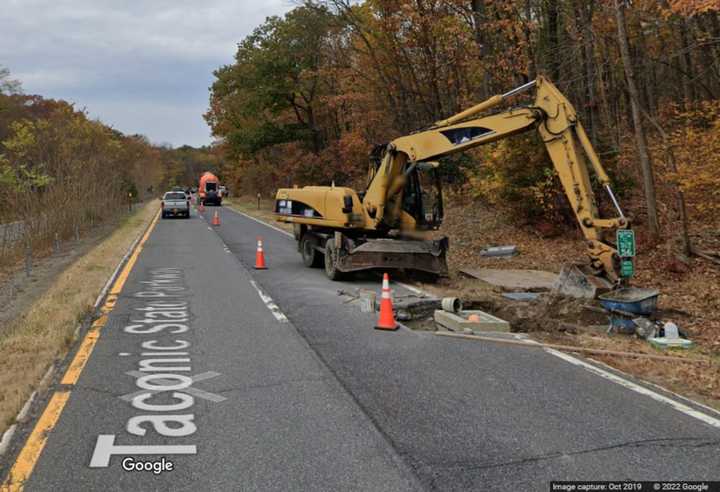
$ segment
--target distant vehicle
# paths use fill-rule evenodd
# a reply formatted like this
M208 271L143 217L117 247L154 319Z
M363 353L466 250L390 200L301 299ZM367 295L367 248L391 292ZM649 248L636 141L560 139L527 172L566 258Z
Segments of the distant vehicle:
M185 197L190 198L189 188L187 188L179 186L176 186L171 189L172 192L182 192L187 196Z
M200 202L206 205L214 205L221 206L222 202L222 195L220 191L220 183L218 177L209 172L205 172L201 177L199 182L198 193Z
M186 218L190 218L190 201L184 191L171 191L165 193L161 202L162 218L166 218L169 216L181 216Z

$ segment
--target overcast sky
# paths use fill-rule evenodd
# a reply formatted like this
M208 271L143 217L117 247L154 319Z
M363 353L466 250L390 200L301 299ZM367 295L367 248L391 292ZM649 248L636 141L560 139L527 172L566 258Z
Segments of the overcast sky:
M239 41L270 15L281 15L298 2L289 0L0 0L0 65L10 69L12 77L20 80L25 93L69 100L124 133L140 133L149 137L152 142L199 146L211 142L210 132L202 117L208 106L208 88L213 81L212 71L222 65L231 63Z

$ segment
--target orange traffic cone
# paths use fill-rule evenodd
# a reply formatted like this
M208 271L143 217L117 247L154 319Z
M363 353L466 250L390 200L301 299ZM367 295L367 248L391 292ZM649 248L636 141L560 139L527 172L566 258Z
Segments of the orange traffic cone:
M262 240L259 236L257 242L256 260L254 268L257 269L267 269L265 262Z
M379 319L374 329L385 330L396 330L398 326L394 318L392 301L390 288L389 285L389 277L386 272L383 277L382 291L381 298Z
M211 223L214 226L220 226L220 221L219 216L217 211L215 211Z

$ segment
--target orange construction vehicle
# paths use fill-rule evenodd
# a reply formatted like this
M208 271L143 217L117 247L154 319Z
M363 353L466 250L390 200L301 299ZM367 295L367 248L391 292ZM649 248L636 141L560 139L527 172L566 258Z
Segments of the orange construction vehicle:
M205 172L200 178L198 190L199 201L205 205L213 204L211 205L222 206L222 195L220 191L220 183L218 177L209 172Z

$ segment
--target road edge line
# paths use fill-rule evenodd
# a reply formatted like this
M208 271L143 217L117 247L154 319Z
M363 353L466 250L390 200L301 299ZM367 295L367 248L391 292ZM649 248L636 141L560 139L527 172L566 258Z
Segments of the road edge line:
M57 423L70 396L71 390L56 390L41 415L17 456L0 488L3 492L7 491L22 490L24 484L29 478L42 452L50 432ZM98 308L101 302L109 297L110 285L115 289L118 279L125 270L134 266L134 262L130 262L131 258L137 258L145 242L159 220L159 211L146 227L131 244L126 253L120 261L103 288L94 305L94 311ZM64 382L74 365L78 377L84 368L98 338L100 326L94 331L92 326L101 320L106 321L108 310L91 325L68 367L64 375L62 384L69 384ZM81 354L80 350L91 335L95 338L80 367L76 362L76 358ZM10 442L17 428L15 423L4 433L1 442L5 443L6 449L10 449ZM29 411L29 405L37 392L33 393L21 410ZM13 474L20 474L19 484L13 485ZM54 365L52 363L43 379L53 372ZM14 472L18 465L28 468ZM12 428L12 432L6 442L5 436ZM122 281L121 290L129 270Z
M271 312L278 322L283 323L288 323L289 321L287 317L277 305L274 301L257 283L253 278L249 281L251 286L256 290L259 296L264 303L267 308Z
M231 205L225 207L233 212L243 216L261 224L266 226L291 238L294 239L294 235L287 231L281 229L275 226L260 219L258 219L250 215L235 209Z
M701 421L713 427L720 429L720 420L671 398L655 391L598 367L562 352L552 349L545 349L546 352L574 365L579 366L596 375L613 382L637 393L648 397L656 401L667 404L677 411Z

